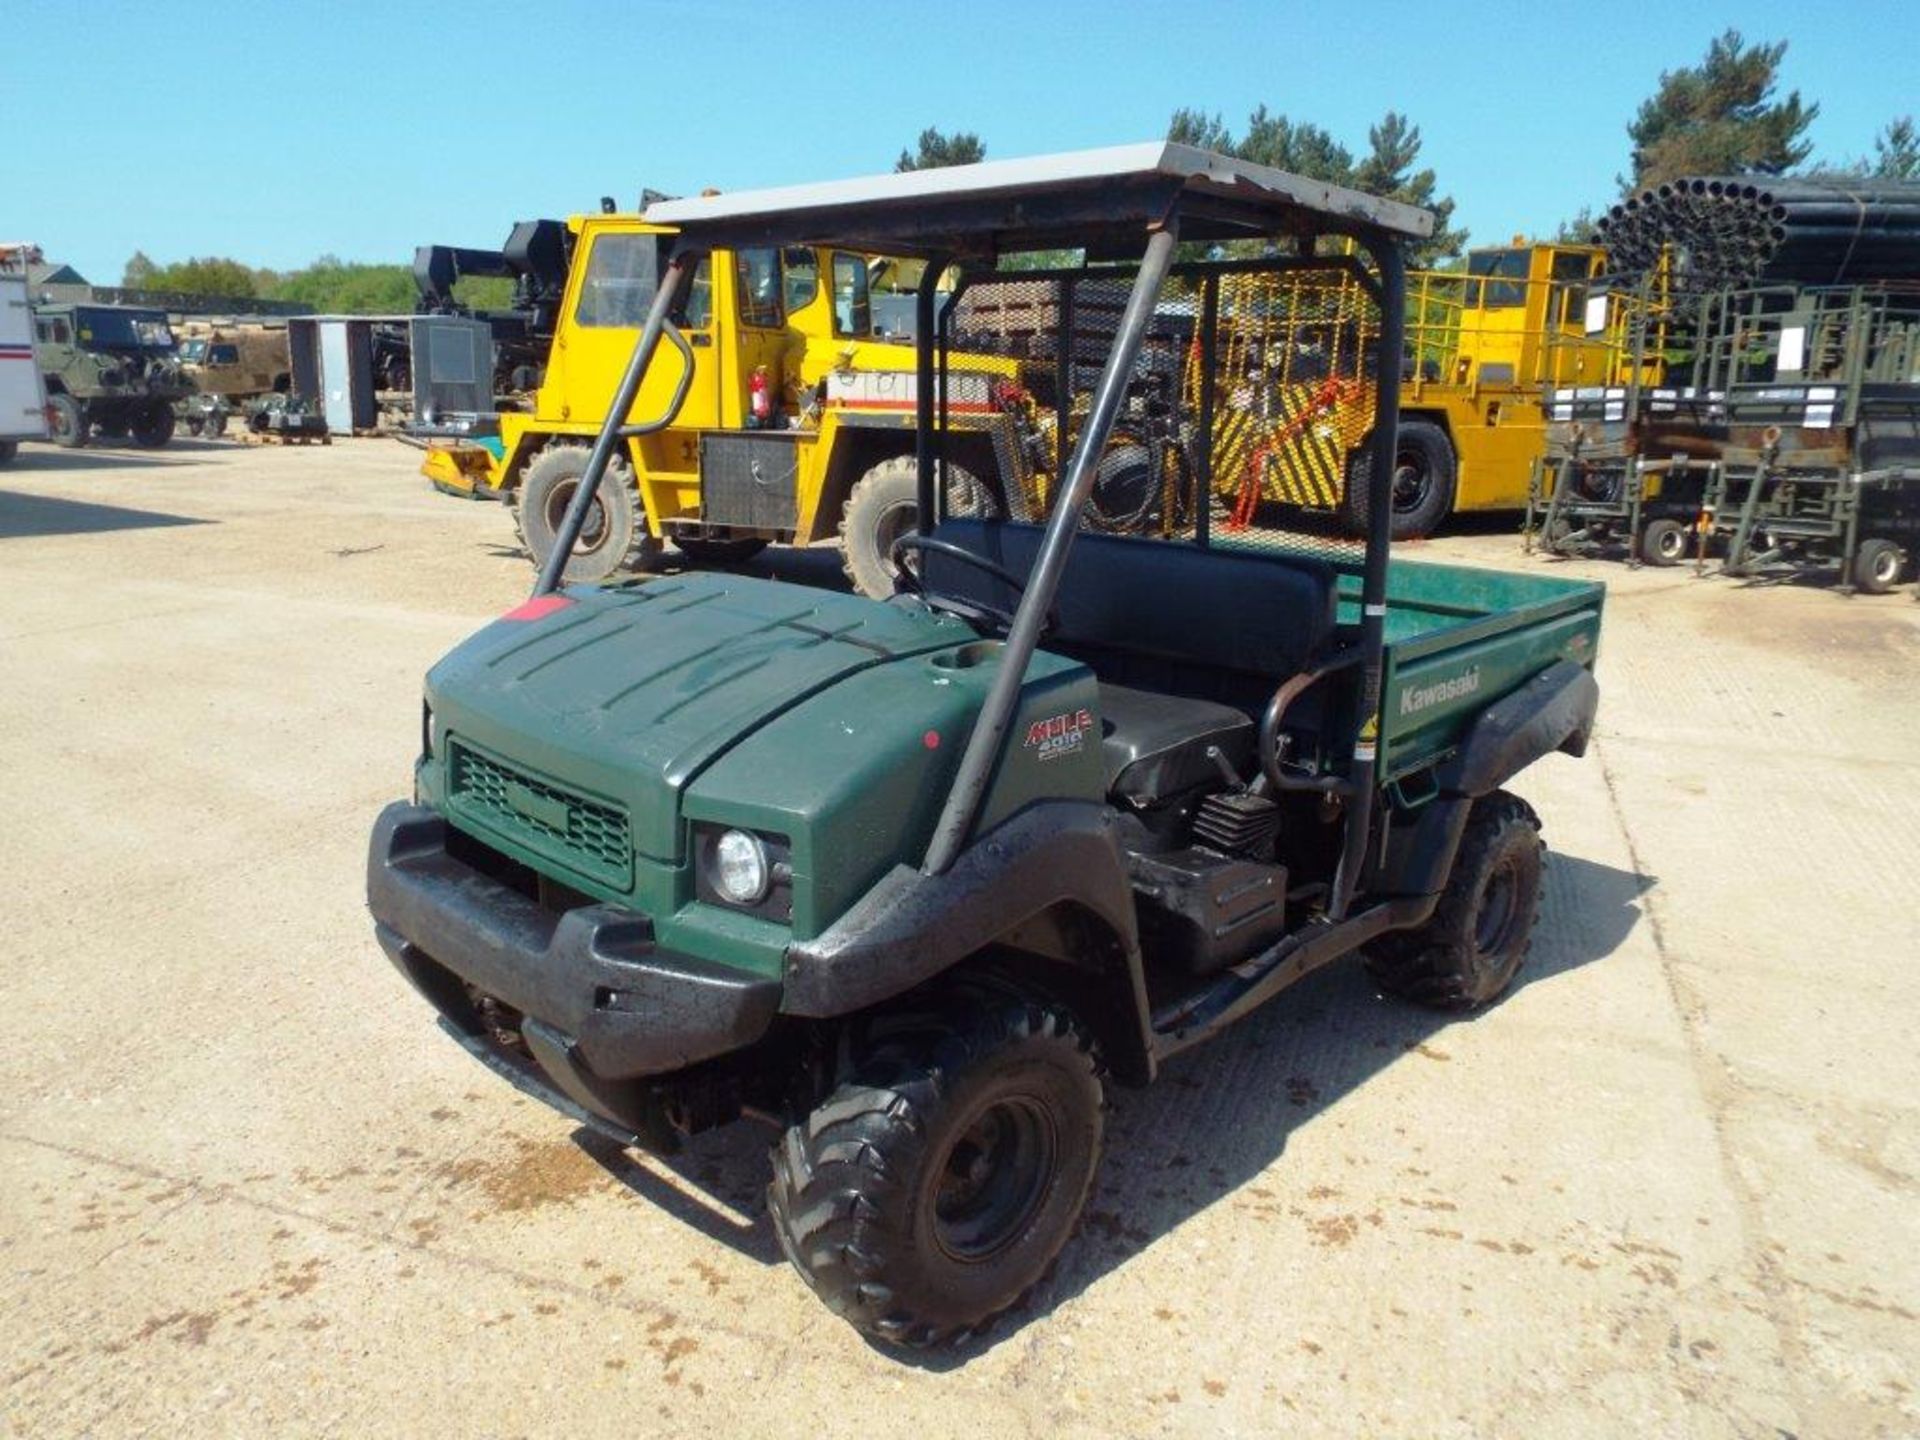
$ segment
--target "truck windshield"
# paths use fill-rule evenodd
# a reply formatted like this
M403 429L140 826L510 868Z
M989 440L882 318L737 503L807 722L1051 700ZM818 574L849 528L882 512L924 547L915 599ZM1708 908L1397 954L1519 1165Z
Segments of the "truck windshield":
M587 327L637 328L643 325L658 282L659 262L657 237L652 234L603 233L592 244L575 311L576 324Z
M164 313L100 309L83 309L75 313L76 331L82 345L91 348L171 349L175 343Z
M1530 253L1524 248L1469 252L1468 275L1485 278L1486 284L1474 284L1469 287L1468 305L1484 309L1522 307L1526 301L1526 283Z

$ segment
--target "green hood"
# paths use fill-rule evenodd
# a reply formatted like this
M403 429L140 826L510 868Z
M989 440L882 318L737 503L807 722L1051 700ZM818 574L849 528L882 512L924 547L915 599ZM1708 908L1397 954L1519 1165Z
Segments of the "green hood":
M956 643L970 634L962 624L914 609L788 584L710 574L694 574L618 588L569 590L556 604L524 607L534 618L502 618L475 635L433 668L426 693L446 742L510 761L514 771L537 782L563 776L566 793L604 801L612 812L626 811L637 855L673 866L681 859L680 791L712 761L766 722L857 671ZM453 814L539 852L525 832L508 835L462 806L458 789L447 797ZM573 857L555 847L547 857L568 866Z

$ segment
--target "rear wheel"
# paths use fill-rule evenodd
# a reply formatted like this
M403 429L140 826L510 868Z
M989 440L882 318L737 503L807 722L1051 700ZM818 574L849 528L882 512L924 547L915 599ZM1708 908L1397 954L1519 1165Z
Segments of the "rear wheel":
M1391 504L1391 538L1395 541L1426 538L1451 514L1455 495L1457 461L1451 440L1441 427L1429 421L1414 420L1401 423L1398 429ZM1353 535L1366 536L1372 479L1371 446L1366 443L1350 458L1342 510L1344 524Z
M623 571L641 572L658 557L662 544L648 533L642 520L632 469L623 457L616 456L609 462L563 575L566 582L594 584ZM537 568L543 568L555 546L557 533L586 469L589 451L583 446L565 444L549 446L527 466L517 491L515 509L517 529Z
M172 438L175 430L176 418L171 405L165 401L155 400L146 404L131 417L129 429L135 444L143 448L155 449L165 447Z
M50 398L48 409L51 437L57 444L65 448L81 448L87 444L90 426L84 407L70 395L60 394Z
M1680 521L1670 518L1657 518L1647 523L1641 534L1639 545L1640 558L1647 565L1657 567L1671 567L1679 564L1685 559L1688 546L1688 528Z
M1065 1010L1014 997L969 995L933 1014L884 1018L839 1087L775 1147L768 1203L776 1235L789 1260L827 1306L865 1333L899 1346L926 1346L961 1337L1020 1300L1042 1278L1075 1228L1097 1169L1103 1134L1103 1090L1092 1042Z
M1366 947L1367 968L1384 991L1442 1009L1465 1010L1488 1004L1506 990L1521 967L1530 945L1540 899L1544 850L1538 817L1524 801L1506 791L1495 791L1475 801L1447 885L1431 918L1419 928L1388 933Z
M1898 584L1906 559L1904 551L1893 541L1880 537L1872 537L1861 542L1855 552L1851 573L1852 582L1856 588L1870 594L1887 594Z
M892 544L915 527L918 513L917 462L913 456L899 456L870 468L849 494L840 527L844 567L857 592L882 600L895 594L898 567L891 557ZM947 510L960 514L979 514L983 492L977 479L963 467L947 463Z

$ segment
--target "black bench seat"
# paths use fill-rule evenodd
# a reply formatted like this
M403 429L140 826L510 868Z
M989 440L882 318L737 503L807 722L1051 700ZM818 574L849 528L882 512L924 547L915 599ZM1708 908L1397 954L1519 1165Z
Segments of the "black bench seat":
M1243 774L1253 747L1253 719L1279 684L1310 666L1328 647L1334 632L1337 574L1333 567L1300 557L1200 548L1188 543L1083 533L1076 537L1056 601L1057 624L1042 640L1043 648L1086 662L1101 681L1103 748L1112 795L1146 804L1219 773L1205 749L1217 745ZM934 534L1025 579L1033 568L1043 532L1040 526L993 520L947 519ZM1019 598L1003 580L932 549L920 559L925 587L934 592L1011 613Z

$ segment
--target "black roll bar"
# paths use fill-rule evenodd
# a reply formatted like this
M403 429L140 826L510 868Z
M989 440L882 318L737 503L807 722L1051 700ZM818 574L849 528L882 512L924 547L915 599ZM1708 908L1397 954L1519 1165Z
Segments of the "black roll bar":
M674 417L687 392L692 370L692 352L669 318L682 299L704 251L677 249L670 259L625 372L592 447L585 470L556 533L553 548L542 567L532 594L537 597L557 591L592 503L617 446L625 440L664 428ZM627 419L663 335L670 331L686 365L686 374L665 414L653 421L628 426Z
M1378 268L1380 323L1376 347L1376 408L1370 444L1367 547L1363 574L1360 685L1357 712L1359 727L1353 747L1343 849L1334 876L1328 916L1335 922L1345 919L1364 869L1376 795L1377 754L1383 665L1387 575L1391 534L1391 482L1396 460L1400 369L1405 327L1405 260L1398 240L1372 236L1363 242Z
M1122 403L1130 376L1174 256L1178 228L1170 220L1151 233L1068 471L1049 520L990 687L939 818L922 867L927 875L942 875L961 854L992 775L997 768L1026 671L1055 598L1097 471L1097 466ZM931 481L927 424L931 407L931 332L920 332L921 499L923 532L930 524Z
M935 524L934 426L936 410L936 388L934 354L935 308L938 281L947 267L947 258L935 255L927 259L915 297L916 391L916 457L918 530L922 536L929 534Z

